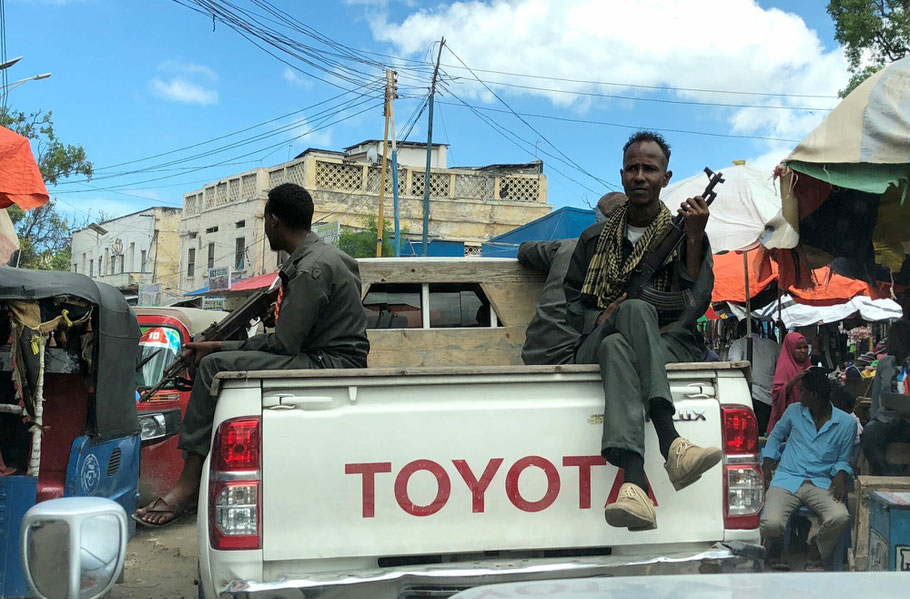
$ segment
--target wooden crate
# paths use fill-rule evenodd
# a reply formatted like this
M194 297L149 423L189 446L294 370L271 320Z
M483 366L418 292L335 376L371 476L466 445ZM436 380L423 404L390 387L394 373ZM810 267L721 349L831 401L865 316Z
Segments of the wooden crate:
M886 490L893 491L910 491L910 477L864 476L858 476L855 484L856 500L856 509L854 513L853 548L851 563L853 568L857 571L865 571L868 563L869 511L867 494L872 491Z

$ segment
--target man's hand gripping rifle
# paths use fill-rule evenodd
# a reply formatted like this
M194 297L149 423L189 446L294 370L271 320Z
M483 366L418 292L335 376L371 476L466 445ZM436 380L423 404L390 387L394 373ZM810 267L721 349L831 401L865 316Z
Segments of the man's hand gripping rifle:
M267 290L258 291L243 304L220 321L211 325L193 341L222 341L234 338L247 330L253 320L264 317L273 303L277 300L279 288L277 283ZM189 350L184 350L177 359L166 368L160 381L142 393L139 401L146 401L159 391L173 382L191 365L193 352Z
M653 249L649 251L643 256L628 283L625 292L627 299L644 299L650 303L671 309L679 309L683 306L675 306L682 298L670 298L680 294L667 294L655 291L649 286L651 281L664 265L668 259L680 246L686 235L681 214L677 214L672 220L672 227ZM725 182L721 172L715 173L706 166L704 170L710 181L701 195L709 206L713 202L717 195L714 189L716 185Z

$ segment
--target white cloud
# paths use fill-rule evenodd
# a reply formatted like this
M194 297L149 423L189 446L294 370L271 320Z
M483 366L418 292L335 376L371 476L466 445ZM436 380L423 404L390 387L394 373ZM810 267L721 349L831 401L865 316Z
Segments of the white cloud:
M508 88L510 94L526 94L547 97L554 105L582 112L594 104L628 112L647 103L558 93L568 91L733 104L803 106L831 109L838 101L831 98L798 98L794 94L836 95L849 78L842 50L825 51L815 32L796 15L776 9L762 9L754 0L643 0L633 3L604 2L600 0L473 0L413 12L401 22L388 22L387 12L379 10L370 18L374 39L390 43L401 55L424 60L431 45L443 36L456 54L473 68L607 82L676 88L668 94L634 87L522 78L490 73L477 73L483 79L551 89L555 91ZM799 139L828 114L825 110L808 111L770 108L714 108L702 108L695 118L721 119L732 132ZM442 67L449 76L461 78L447 85L461 96L488 101L492 99L465 69ZM791 96L717 94L678 88L749 91ZM451 54L443 52L443 65L459 64Z
M304 147L308 147L331 148L332 140L332 132L331 127L313 132L309 132L315 127L304 119L297 120L288 122L287 125L292 125L289 132L293 137L298 138L293 141L294 145Z
M286 67L282 74L284 80L292 85L308 89L313 86L313 82L299 74L298 72Z
M218 78L217 73L209 67L198 64L173 60L162 62L157 69L166 75L152 78L149 83L150 90L157 96L167 100L183 103L209 105L217 103L219 99L218 91L211 86Z
M215 90L208 89L198 84L179 77L166 80L158 78L151 79L150 86L155 94L165 99L177 102L194 104L207 105L218 103L218 92Z
M190 76L199 76L212 82L217 81L217 73L212 69L204 65L173 60L163 62L159 65L158 70L166 72L175 73Z

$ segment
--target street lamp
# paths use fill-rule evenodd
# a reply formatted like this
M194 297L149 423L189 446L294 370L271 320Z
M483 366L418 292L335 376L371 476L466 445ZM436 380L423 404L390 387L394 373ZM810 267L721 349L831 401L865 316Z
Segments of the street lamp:
M12 66L24 57L20 56L15 58L14 58L3 63L0 63L0 70L3 70Z
M44 74L39 74L26 78L10 83L2 87L2 90L0 90L0 96L4 96L17 87L27 82L32 81L46 79L51 77L51 73L42 73Z

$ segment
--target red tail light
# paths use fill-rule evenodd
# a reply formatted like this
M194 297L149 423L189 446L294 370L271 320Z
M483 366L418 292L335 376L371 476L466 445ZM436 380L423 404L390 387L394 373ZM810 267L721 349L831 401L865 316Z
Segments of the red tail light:
M759 449L757 421L753 411L747 407L741 406L730 406L722 405L724 450L724 454L757 454Z
M215 437L214 448L218 459L217 463L213 460L213 469L223 472L259 470L260 436L260 418L240 418L224 422L219 427Z
M248 550L261 548L261 509L260 458L261 446L260 421L259 417L245 417L228 420L220 424L215 434L210 464L209 507L209 537L213 550Z
M724 523L726 529L754 529L759 527L760 514L763 507L764 485L760 462L757 423L754 413L750 408L740 405L722 405L724 464Z

